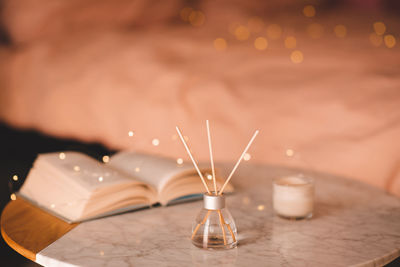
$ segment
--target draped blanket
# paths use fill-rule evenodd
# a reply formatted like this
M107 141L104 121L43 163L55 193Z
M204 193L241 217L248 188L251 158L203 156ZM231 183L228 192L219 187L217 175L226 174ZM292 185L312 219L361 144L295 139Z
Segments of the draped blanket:
M36 1L22 0L3 0L2 21L12 43L0 48L0 119L20 128L34 128L49 134L61 137L72 137L87 141L99 141L112 148L139 150L167 155L188 160L182 145L177 138L174 127L178 124L188 138L194 154L200 160L208 160L205 118L210 120L216 160L236 160L255 129L261 129L260 134L249 152L254 162L295 166L352 177L382 188L400 196L400 20L383 13L373 16L361 14L348 9L330 9L324 6L316 7L316 16L306 18L302 12L304 4L298 1L122 1L43 0L39 6ZM385 21L386 29L383 36L374 34L373 23L377 20ZM384 37L389 33L399 40L394 46ZM346 33L338 33L337 25L345 25ZM296 43L289 43L286 37L295 37Z

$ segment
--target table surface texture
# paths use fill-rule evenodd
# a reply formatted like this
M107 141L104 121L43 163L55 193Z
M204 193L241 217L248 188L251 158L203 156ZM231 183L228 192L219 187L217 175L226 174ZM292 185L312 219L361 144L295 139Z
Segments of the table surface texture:
M209 251L200 249L193 246L190 239L191 227L195 217L202 207L202 202L198 201L167 207L158 207L82 223L78 225L67 225L51 216L44 220L36 220L38 210L29 212L35 207L27 207L27 203L18 204L18 200L10 203L2 213L1 227L3 236L9 245L25 256L45 266L178 266L208 266L212 264L219 266L324 266L378 266L386 264L400 255L400 199L368 185L352 180L326 174L301 172L314 177L316 185L315 212L311 220L291 221L274 216L272 209L271 184L273 178L299 173L299 170L270 166L245 164L239 168L233 180L236 190L235 194L227 196L227 204L237 224L239 244L237 248L225 251ZM25 205L25 213L15 206ZM39 236L44 236L45 241L34 240ZM223 170L228 170L231 165L222 165ZM37 247L31 244L40 243ZM39 222L41 226L33 226Z

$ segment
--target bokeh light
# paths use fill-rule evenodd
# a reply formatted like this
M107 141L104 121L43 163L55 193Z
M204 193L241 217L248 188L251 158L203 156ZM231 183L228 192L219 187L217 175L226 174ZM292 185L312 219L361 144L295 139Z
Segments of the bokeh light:
M380 22L376 22L373 24L373 28L376 34L379 35L383 35L386 31L386 25L382 22L378 21Z
M287 155L285 156L292 157L294 154L294 150L292 149L286 149L285 154Z
M152 145L154 146L158 146L160 143L159 139L155 138L152 140Z
M303 62L303 53L301 51L297 50L296 50L291 53L290 58L292 62L297 64Z
M396 44L396 40L394 36L389 34L390 35L385 35L383 39L386 46L386 47L390 48L393 48Z
M248 39L250 35L249 29L246 27L242 25L240 25L235 29L234 34L237 40L244 41Z
M225 39L223 38L218 38L216 39L215 39L213 43L214 47L217 51L222 51L226 50L227 46L227 43Z
M309 5L308 5L303 8L303 12L304 16L308 17L309 18L314 17L316 15L316 11L314 7L315 6Z
M268 42L266 38L262 37L259 37L255 39L254 43L254 47L258 50L263 50L267 49L268 45Z
M110 157L106 155L105 154L102 158L102 160L104 163L108 163L110 159Z

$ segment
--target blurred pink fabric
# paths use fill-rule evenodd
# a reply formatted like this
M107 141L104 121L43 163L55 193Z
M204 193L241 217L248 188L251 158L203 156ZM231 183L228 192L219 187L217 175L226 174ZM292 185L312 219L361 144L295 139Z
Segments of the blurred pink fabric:
M400 47L398 43L392 48L372 46L369 39L375 19L343 10L325 12L317 10L317 17L307 18L302 15L303 3L296 1L272 2L200 1L192 8L203 11L205 18L204 24L196 28L181 20L180 11L185 6L183 1L80 1L76 0L44 1L40 5L28 0L7 0L4 7L4 22L14 45L1 48L0 77L0 119L20 128L34 128L58 137L72 137L87 141L99 141L112 148L148 151L189 160L175 132L175 125L179 125L189 140L194 155L200 160L208 160L205 120L210 119L215 159L236 161L255 129L260 129L260 134L249 152L254 162L295 166L351 177L382 188L400 196ZM244 41L237 41L229 30L235 24L249 25L248 20L259 16L264 22L260 31L250 29L250 37ZM289 59L293 49L284 48L284 39L288 36L296 36L298 49L304 56L303 62L296 64ZM387 31L398 37L400 26L399 19L381 14L387 26ZM266 37L267 26L274 22L283 28L282 36L276 40ZM324 27L321 38L311 38L306 30L314 22ZM262 52L254 48L254 40L261 35L268 39L268 48ZM338 23L347 26L347 37L337 38L332 30ZM217 52L212 43L218 37L226 39L227 49ZM153 139L159 139L159 146L152 145ZM134 131L134 137L128 136L128 131Z

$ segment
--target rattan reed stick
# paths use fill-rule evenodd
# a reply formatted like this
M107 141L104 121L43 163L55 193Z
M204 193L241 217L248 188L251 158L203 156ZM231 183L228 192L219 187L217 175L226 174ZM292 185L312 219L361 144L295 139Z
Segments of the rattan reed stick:
M218 194L221 196L226 186L229 182L233 175L240 163L247 151L251 145L255 138L259 132L259 130L256 130L254 134L244 150L239 159L235 165L227 179L221 188Z
M211 193L205 180L195 160L192 155L188 146L178 126L176 126L176 130L186 150L190 157L195 168L199 175L204 186L209 194L211 194Z
M207 119L206 121L208 141L210 157L211 166L212 172L212 176L214 188L215 195L219 194L218 193L216 179L215 174L215 170L213 156L212 147L210 131L209 122Z
M227 243L225 230L224 225L224 220L222 214L220 210L217 210L218 214L219 214L219 218L222 231L223 235L224 245L228 244Z
M209 216L211 212L211 210L208 210L207 213L203 219L203 221L201 223L197 224L196 228L195 229L192 234L191 239L193 239L198 230L199 230L200 226L204 224Z

